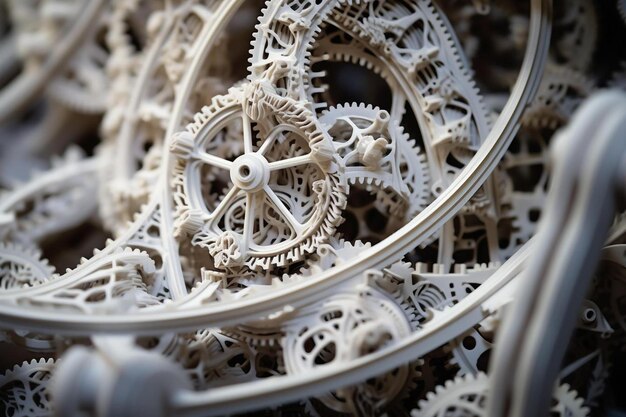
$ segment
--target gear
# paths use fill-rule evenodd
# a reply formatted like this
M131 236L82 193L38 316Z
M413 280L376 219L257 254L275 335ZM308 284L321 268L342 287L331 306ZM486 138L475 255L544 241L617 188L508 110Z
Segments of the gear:
M191 235L193 244L207 248L212 255L217 269L246 265L253 269L270 269L300 260L305 254L310 253L330 237L341 220L341 211L345 205L345 187L342 176L334 167L334 173L318 161L314 147L289 126L279 124L264 139L253 145L251 121L242 109L243 100L243 88L231 90L229 95L215 98L210 107L206 107L194 117L196 122L175 136L171 150L177 158L173 183L179 220L176 225L178 236ZM231 160L212 154L213 143L225 126L232 122L243 123L243 140L244 153ZM200 191L206 172L225 170L230 173L229 189L217 203L209 205Z
M575 391L571 390L568 384L560 384L557 388L553 395L557 403L551 410L551 414L558 416L587 417L589 414L589 409L583 405L584 403L584 399L579 397Z
M3 290L33 286L48 281L53 277L54 271L54 267L50 266L47 260L42 258L40 252L34 249L29 249L16 245L0 243L0 290Z
M425 156L415 142L406 135L397 121L391 121L388 112L369 105L352 103L348 105L340 105L331 108L320 117L320 121L332 137L337 152L345 168L345 176L350 184L360 184L367 187L375 187L378 194L377 200L383 201L393 215L411 218L425 208L431 200L429 172Z
M162 401L176 395L171 410L176 413L194 397L196 411L239 413L261 405L248 400L253 395L272 407L284 400L271 384L289 381L303 388L306 412L322 415L406 415L419 397L456 371L446 366L446 342L460 374L477 374L491 345L490 333L503 304L509 302L524 251L494 277L495 264L478 264L510 257L533 232L547 184L547 127L562 124L587 92L585 78L566 77L561 69L550 74L519 135L538 133L541 145L529 141L512 150L500 166L496 167L538 83L538 71L545 59L550 6L541 0L526 5L504 0L490 10L503 28L481 27L488 0L458 0L459 20L469 36L506 43L488 60L476 55L477 72L485 67L502 69L504 83L474 76L455 33L442 4L453 0L273 0L266 2L219 0L115 0L107 40L107 83L112 82L102 132L104 140L89 176L69 170L20 199L0 198L0 239L29 243L38 240L30 236L57 218L75 220L81 204L93 203L93 183L101 185L100 216L115 238L100 252L52 282L0 294L0 310L17 312L7 318L8 328L35 327L46 321L57 334L53 343L28 333L2 334L3 340L62 350L76 341L63 337L64 330L80 334L117 328L128 335L155 332L163 337L94 338L94 355L82 355L84 375L100 373L109 381L83 395L65 385L65 400L57 404L106 405L136 416L149 396L115 396L107 388L140 387L154 369L169 378L152 378ZM494 131L474 80L479 80L483 93L508 93L529 24L538 32L529 34L525 61ZM246 81L237 83L246 64L230 67L231 58L244 43L235 34L260 12ZM339 104L370 99L370 85L350 79L350 74L378 73L390 91L389 104ZM349 61L346 85L367 92L355 98L324 82L344 82L317 69L331 61ZM70 81L82 82L100 56L98 49L85 48L69 63L84 71ZM579 27L586 17L573 9L563 24L573 26L568 42L577 42L594 27ZM348 367L341 390L324 386L323 376ZM211 394L192 393L184 375L164 366L163 357L182 366L198 388ZM519 185L530 165L541 165L542 173L528 189ZM50 316L20 320L21 308L36 308ZM564 388L562 406L567 411L580 404ZM143 354L125 356L135 343L149 350ZM475 400L465 397L447 402L452 407ZM24 271L8 266L9 282ZM597 332L605 328L590 320L586 327ZM453 320L456 339L443 326ZM394 360L396 369L376 370ZM123 398L138 399L128 408ZM208 323L222 328L196 329ZM414 356L399 355L407 347ZM377 356L390 355L372 365ZM425 369L420 354L429 360Z
M415 312L416 320L421 323L431 318L434 310L439 311L456 304L486 280L495 270L495 265L479 265L469 268L462 264L455 266L454 273L447 273L444 265L432 265L432 272L427 264L417 263L411 277L404 279L402 291L406 302L412 306Z
M105 115L100 129L104 140L97 152L104 161L99 173L101 183L99 203L101 215L107 228L117 234L121 233L143 205L147 203L158 182L166 134L171 119L184 64L193 59L192 52L205 40L200 37L201 25L213 25L212 6L194 1L179 2L175 4L144 0L134 2L120 1L115 3L111 29L107 37L107 45L112 51L112 56L107 65L107 71L111 79L110 108ZM194 112L215 95L227 91L223 80L228 78L229 69L222 57L225 53L225 36L216 34L206 64L197 78L196 87L186 103L180 124L189 123ZM138 29L130 23L147 16L146 26ZM141 49L136 51L129 33L141 39Z
M410 132L423 137L424 150L428 157L430 182L436 197L450 182L450 167L447 163L449 153L475 149L487 132L490 122L480 96L464 67L467 63L462 59L463 54L457 52L458 46L454 39L450 25L437 8L427 1L408 4L394 1L381 4L354 3L345 9L336 9L329 20L338 30L317 40L312 62L339 61L352 62L369 69L378 74L387 82L392 96L392 103L389 111L392 120L401 120L407 108L412 111L419 125L419 132ZM309 96L324 95L326 88L323 83L324 71L312 70L308 76L313 80ZM410 81L392 74L407 73ZM315 103L315 109L325 107L324 103ZM458 166L451 169L455 173L461 172ZM412 96L418 97L417 102L410 100ZM404 27L409 20L414 23Z
M479 372L485 372L493 342L490 337L486 336L486 331L478 325L446 345L446 349L450 352L452 356L448 363L454 368L458 368L458 375L476 374Z
M485 407L489 380L486 374L479 373L475 375L470 374L447 381L445 386L438 386L435 391L428 394L425 400L420 401L418 409L412 411L411 416L416 417L459 416L468 417L486 417ZM583 399L577 396L576 392L571 390L567 384L562 384L555 389L554 396L555 404L551 410L551 415L563 417L569 416L574 417L588 417L589 410L583 406Z
M17 365L0 376L0 399L4 405L4 410L7 416L40 417L46 417L52 414L50 397L48 390L48 386L55 364L54 359L39 359Z
M253 353L246 343L238 339L226 335L216 330L205 330L197 332L194 336L182 350L179 359L189 374L196 387L201 389L218 384L244 380L254 378L254 362Z
M461 144L473 149L480 143L482 134L486 134L488 127L485 110L480 97L461 59L462 54L456 52L458 48L450 34L453 30L446 26L446 20L441 18L439 10L430 2L424 1L409 5L402 2L387 2L383 4L375 5L364 3L356 3L349 9L333 15L336 22L351 35L367 41L374 54L387 57L399 67L408 72L415 83L415 93L428 104L423 109L426 120L424 135L429 137L430 143L434 146L446 144L455 146ZM406 20L412 20L413 24L406 27Z
M522 118L522 125L537 127L546 127L554 129L568 121L575 109L583 99L589 96L593 88L593 83L582 74L570 68L553 64L547 66L537 94L532 102L526 110Z
M286 323L283 344L286 370L288 374L302 373L319 366L326 366L351 360L379 349L402 338L411 332L410 324L402 310L386 296L374 289L366 288L359 294L344 293L333 296L316 309L302 314ZM381 376L356 387L343 389L317 398L331 410L341 413L360 411L371 413L375 410L379 410L401 393L411 373L408 366L402 366L395 371Z

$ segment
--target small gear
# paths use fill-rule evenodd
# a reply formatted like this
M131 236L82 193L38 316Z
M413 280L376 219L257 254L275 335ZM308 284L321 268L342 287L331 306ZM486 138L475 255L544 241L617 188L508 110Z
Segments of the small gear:
M246 342L223 333L216 329L198 331L182 348L178 359L187 371L195 386L202 389L226 382L234 382L254 378L254 354Z
M383 202L393 215L406 215L409 219L424 209L431 200L430 189L430 176L426 157L415 141L409 138L397 121L391 121L388 112L369 105L353 103L329 108L319 119L326 128L333 139L337 153L345 166L345 176L350 184L358 184L368 187L376 187L371 191L377 193L377 199Z
M453 380L446 381L445 385L436 387L435 391L427 393L425 400L420 401L417 409L411 412L412 417L437 417L450 415L454 415L466 417L484 417L486 413L484 410L486 399L486 394L488 379L485 374L481 373L476 375L467 375L463 377L458 377Z
M372 288L366 288L360 294L352 293L338 294L327 300L318 308L305 312L285 324L285 337L282 343L284 350L286 370L288 374L297 374L318 367L351 360L379 349L411 333L411 326L402 309L393 301L382 293ZM405 365L392 372L373 379L364 384L324 395L317 398L326 407L338 413L349 413L357 410L366 411L370 414L375 410L379 410L401 393L411 374L409 366Z
M52 414L50 397L48 390L48 384L56 362L52 359L43 359L35 360L17 365L0 376L0 399L4 405L4 410L7 416L40 417L47 417Z
M539 89L534 99L525 111L521 121L523 126L544 127L555 129L568 121L577 106L581 103L584 98L588 97L593 89L593 82L585 77L582 73L564 66L553 64L546 67Z
M566 416L577 417L587 417L589 414L589 409L584 406L584 399L578 396L577 392L570 389L569 384L561 384L556 389L553 395L557 403L551 410L552 415L564 417Z
M0 243L0 290L19 288L37 285L50 280L53 276L55 269L49 265L47 260L42 258L41 254L38 250L25 248L15 244L6 244Z

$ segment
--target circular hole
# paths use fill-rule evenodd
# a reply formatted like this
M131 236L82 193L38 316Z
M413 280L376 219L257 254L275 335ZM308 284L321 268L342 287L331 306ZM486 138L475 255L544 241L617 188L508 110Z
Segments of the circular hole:
M379 119L383 121L385 121L389 119L389 114L387 111L381 110L383 111L379 111L378 116Z
M476 341L473 337L469 336L468 336L463 339L462 343L465 349L469 350L473 350L476 346Z
M584 313L584 317L585 321L589 322L593 322L596 318L596 314L594 310L590 308L588 309L586 309Z
M243 165L239 168L239 172L242 177L246 177L250 175L250 170L249 166L245 165Z

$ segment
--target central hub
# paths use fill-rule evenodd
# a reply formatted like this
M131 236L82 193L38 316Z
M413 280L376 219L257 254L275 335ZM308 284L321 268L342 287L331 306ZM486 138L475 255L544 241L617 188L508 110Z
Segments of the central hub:
M268 183L270 174L270 170L268 162L263 156L254 153L242 155L235 160L230 171L230 176L234 185L245 191L257 191L263 188Z

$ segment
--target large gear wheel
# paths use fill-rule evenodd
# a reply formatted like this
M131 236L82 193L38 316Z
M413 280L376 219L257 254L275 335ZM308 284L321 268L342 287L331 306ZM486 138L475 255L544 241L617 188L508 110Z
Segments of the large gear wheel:
M208 249L217 268L229 268L246 265L253 269L269 269L299 260L329 238L341 220L341 212L346 202L344 181L336 166L329 168L319 163L313 147L295 129L279 124L265 137L254 143L252 121L242 108L243 88L231 90L230 95L214 98L212 106L203 108L187 130L176 135L171 148L177 159L173 183L179 218L176 231L180 236L191 235L194 244ZM233 123L242 123L243 153L231 160L214 155L213 148L223 129ZM210 204L200 190L205 176L217 170L226 170L230 177L227 189L216 203Z

